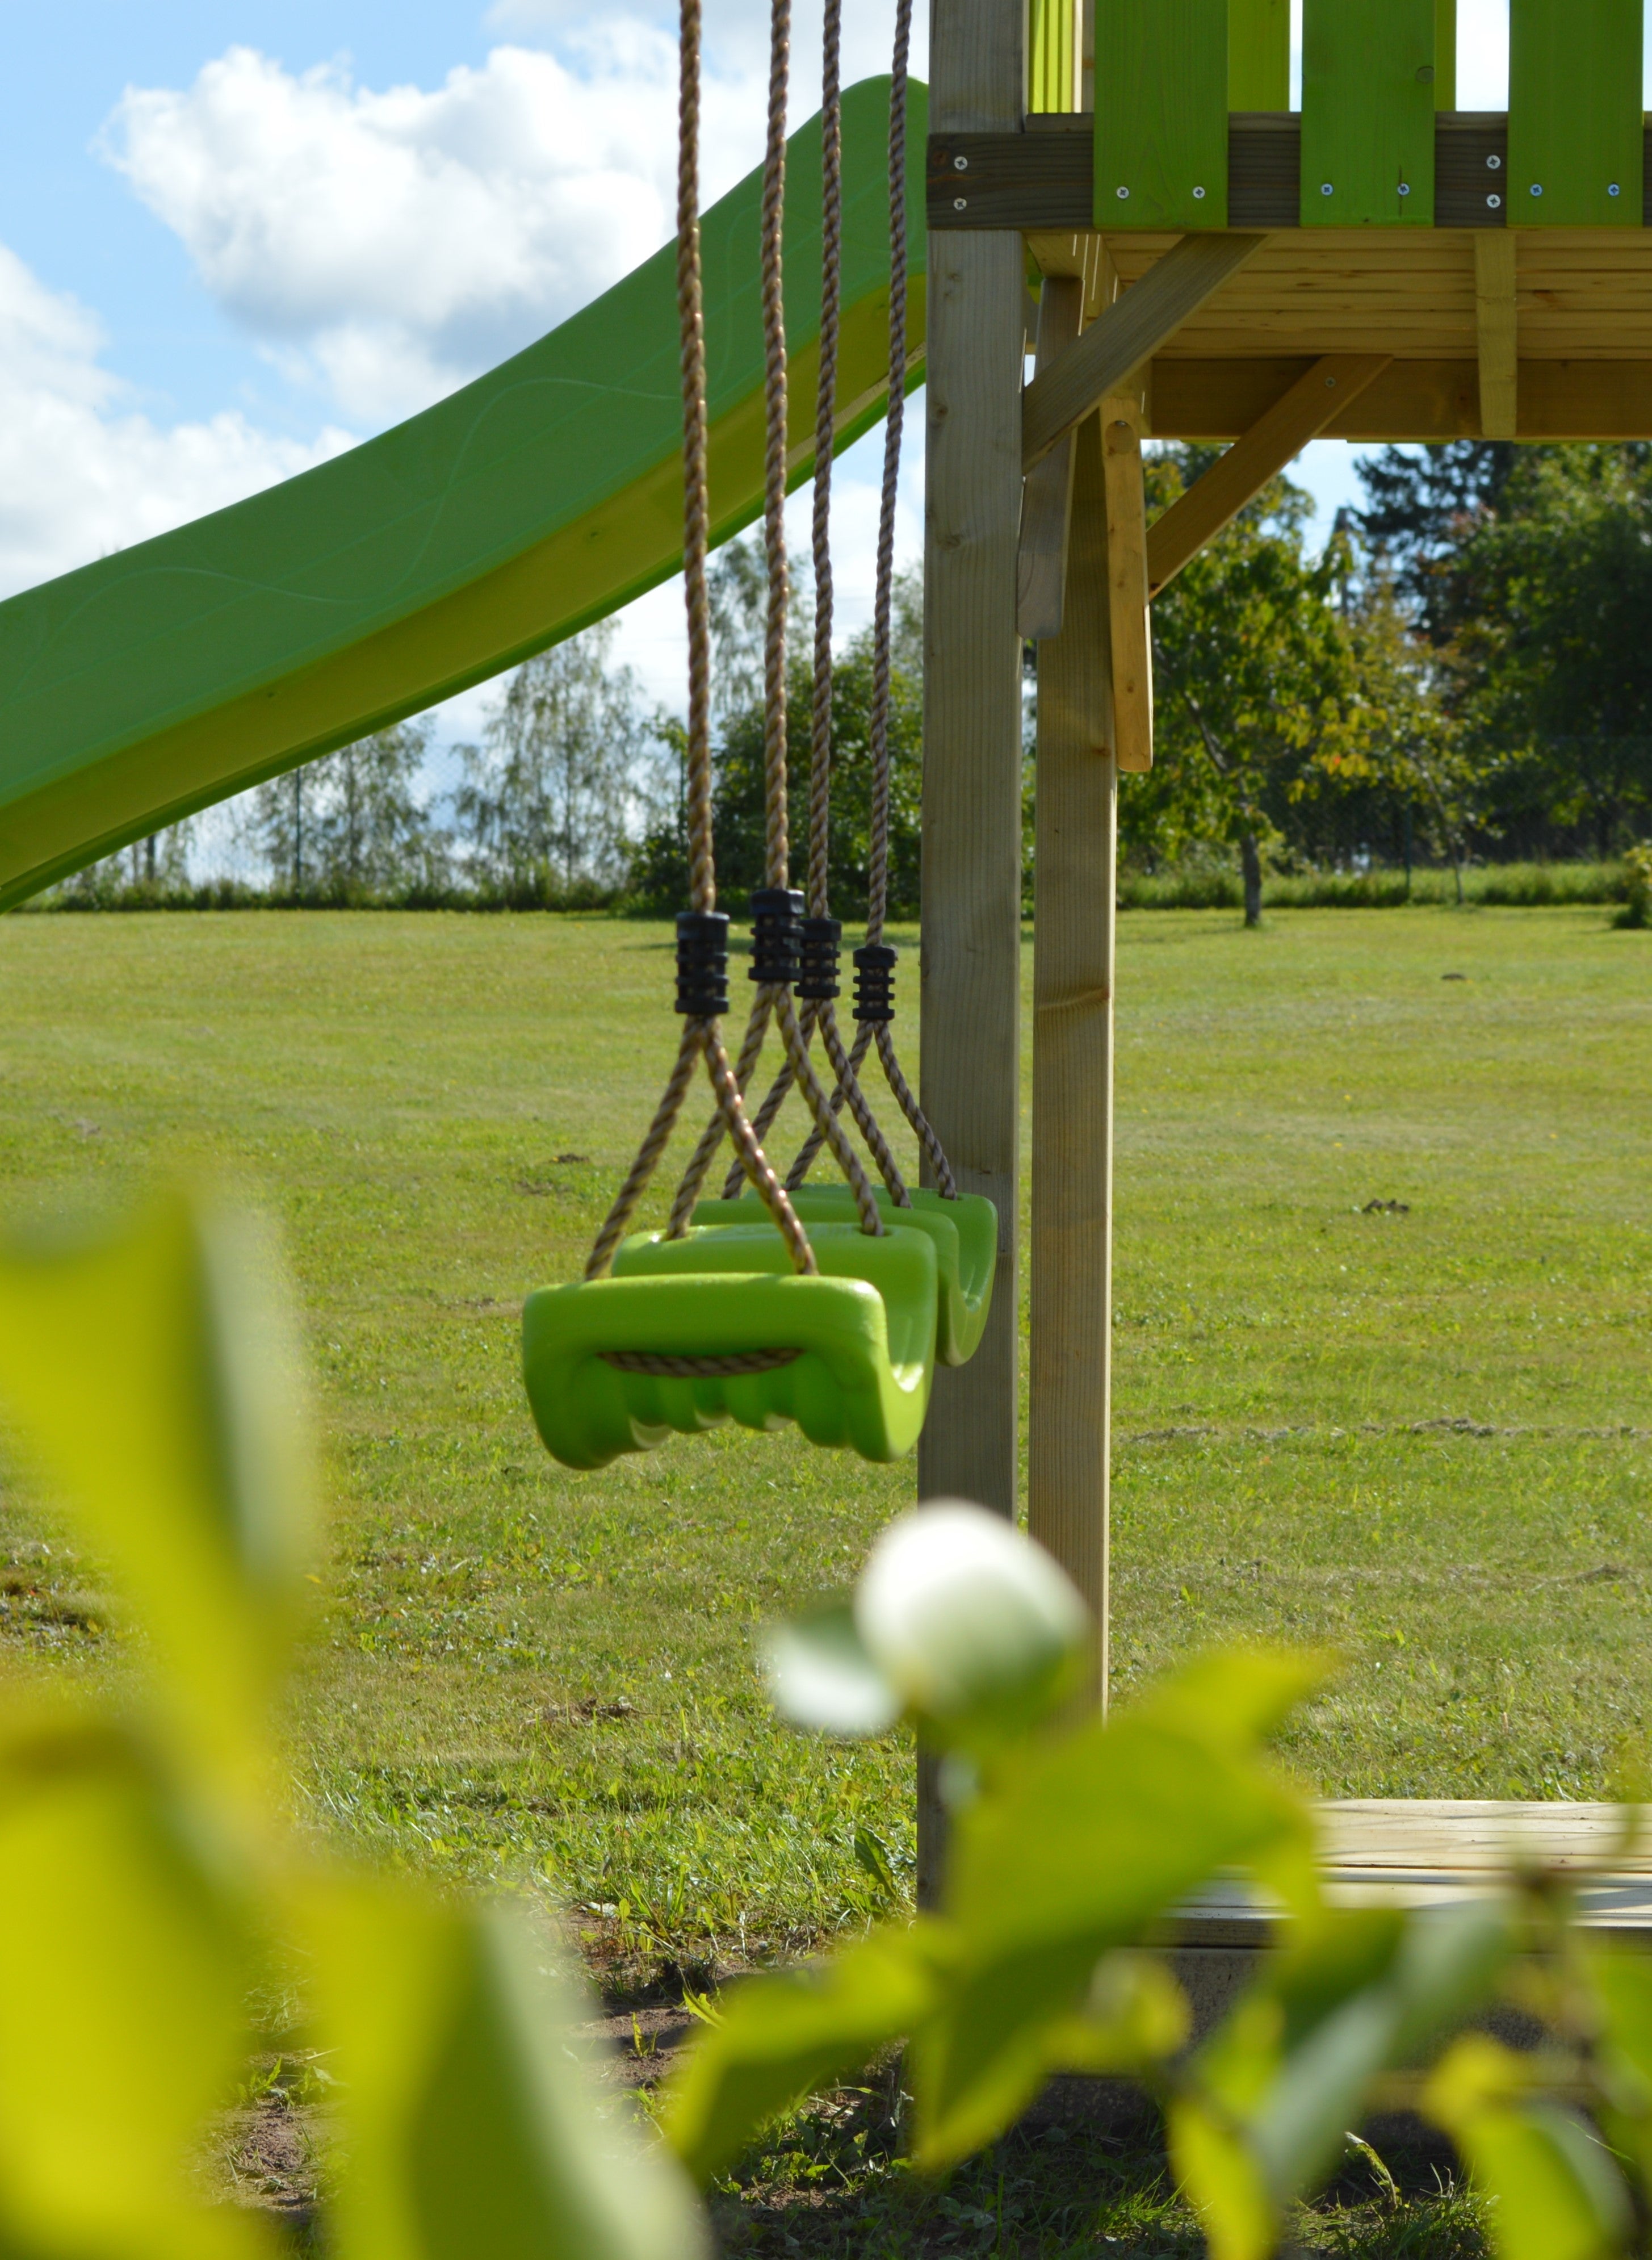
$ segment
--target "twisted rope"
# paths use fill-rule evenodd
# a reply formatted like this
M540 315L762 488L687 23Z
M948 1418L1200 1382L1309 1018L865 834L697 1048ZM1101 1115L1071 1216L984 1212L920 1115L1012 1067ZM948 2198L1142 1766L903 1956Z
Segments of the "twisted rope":
M895 524L904 426L907 344L908 261L905 211L906 140L912 0L898 0L891 80L889 138L890 243L889 363L884 454L878 533L869 741L872 765L872 787L867 940L871 946L883 942L885 925L890 856L890 728ZM957 1198L957 1184L943 1148L904 1075L888 1023L878 1023L875 1039L887 1083L922 1148L939 1191L948 1199ZM857 1067L868 1048L864 1026L858 1033L853 1059ZM787 1184L798 1183L794 1164Z
M773 1348L749 1352L695 1356L640 1352L598 1352L603 1361L619 1370L667 1377L713 1378L768 1372L790 1365L805 1354L800 1348Z
M677 282L683 421L684 586L689 647L689 711L686 747L691 907L710 913L716 900L710 739L710 621L706 573L709 533L706 386L698 202L698 156L702 29L701 0L681 0ZM780 1231L797 1271L812 1276L819 1269L805 1231L753 1131L716 1018L692 1018L683 1023L677 1058L653 1121L598 1236L585 1269L587 1280L603 1277L675 1128L698 1057L704 1059L722 1129L733 1141L740 1164ZM789 36L788 0L774 0L774 33L779 84L780 194L783 193L784 64ZM780 797L783 821L784 770L783 741ZM774 90L771 83L771 143L774 138Z
M811 735L811 776L808 905L812 916L829 915L831 770L832 763L833 588L830 524L840 315L842 230L840 61L840 0L826 0L823 32L822 160L822 295L814 447L812 530L815 605Z
M788 369L783 297L783 211L786 163L785 125L789 73L790 0L771 0L771 53L767 139L762 210L762 304L765 354L765 441L764 540L769 587L764 661L766 884L783 888L789 883L788 740L786 649L790 589L784 523L788 433Z

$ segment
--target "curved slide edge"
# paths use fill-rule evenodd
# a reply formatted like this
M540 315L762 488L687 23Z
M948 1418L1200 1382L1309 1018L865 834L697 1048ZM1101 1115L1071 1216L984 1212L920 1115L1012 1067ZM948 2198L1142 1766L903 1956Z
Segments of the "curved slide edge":
M681 417L674 244L533 346L422 414L298 478L0 604L0 909L202 807L433 704L603 619L681 569ZM759 240L761 174L753 173L702 217L714 542L735 533L761 511L763 448ZM883 416L887 385L889 80L862 81L843 97L843 311L836 443L840 448ZM789 140L785 270L791 371L790 483L812 473L820 278L819 122L817 116ZM908 384L917 381L925 333L924 88L912 85L906 191L912 261Z

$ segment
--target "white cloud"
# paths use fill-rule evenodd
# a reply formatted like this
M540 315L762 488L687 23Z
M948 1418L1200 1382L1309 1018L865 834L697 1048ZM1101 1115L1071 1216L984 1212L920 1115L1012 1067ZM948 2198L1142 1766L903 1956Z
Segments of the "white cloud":
M129 89L111 121L104 147L140 197L180 237L212 298L287 370L319 378L350 416L383 420L407 413L496 362L561 320L659 247L671 231L675 172L675 44L660 30L622 17L579 34L576 64L526 46L498 46L480 68L454 68L439 89L361 89L337 64L295 75L251 48L235 47L205 67L188 90ZM713 81L706 89L707 192L727 186L745 154L738 124L751 89Z
M236 412L164 428L126 406L126 390L99 361L102 334L95 318L71 299L49 291L14 254L0 244L0 595L11 593L233 502L282 478L295 475L351 443L348 435L333 429L310 447L261 433Z

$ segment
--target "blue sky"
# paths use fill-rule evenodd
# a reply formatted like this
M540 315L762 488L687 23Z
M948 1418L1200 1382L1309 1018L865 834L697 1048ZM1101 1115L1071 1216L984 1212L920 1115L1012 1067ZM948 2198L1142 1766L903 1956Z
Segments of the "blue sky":
M561 319L664 240L670 225L675 10L649 0L499 0L440 9L417 0L0 0L0 594L14 590L284 476L418 408ZM768 11L761 0L707 0L709 190L720 190L759 154ZM880 439L875 434L843 466L839 547L847 626L868 605ZM1505 0L1461 0L1460 103L1491 107L1505 98ZM622 647L658 697L673 697L681 642L675 594L659 590L622 623ZM846 0L846 78L886 67L886 0ZM1357 490L1348 448L1322 444L1301 468L1321 505L1320 524ZM817 106L819 0L797 0L793 118ZM921 447L912 446L903 484L901 549L914 554L921 537ZM474 726L475 697L450 722Z

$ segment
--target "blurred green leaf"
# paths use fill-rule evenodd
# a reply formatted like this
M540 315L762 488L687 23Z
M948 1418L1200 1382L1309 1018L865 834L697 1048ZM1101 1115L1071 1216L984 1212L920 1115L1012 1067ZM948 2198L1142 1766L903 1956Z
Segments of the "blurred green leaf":
M110 1561L149 1635L168 1720L196 1755L248 1782L258 1768L273 1675L284 1660L311 1545L307 1447L290 1315L273 1283L280 1277L258 1227L245 1217L171 1194L122 1228L94 1234L43 1233L0 1250L0 1412L59 1491L84 1543Z
M1498 2260L1608 2260L1626 2249L1632 2217L1624 2185L1603 2145L1578 2117L1546 2103L1529 2099L1545 2069L1481 2034L1469 2034L1455 2042L1436 2068L1425 2092L1424 2108L1452 2137L1478 2187L1492 2200L1489 2233Z
M1052 2066L1053 2030L1077 2013L1097 1962L1108 1949L1136 1942L1162 1914L1220 1870L1275 1854L1291 1840L1312 1850L1307 1811L1258 1761L1255 1741L1324 1677L1323 1661L1246 1653L1208 1660L1116 1718L1023 1749L1001 1765L988 1792L955 1818L945 1909L959 1932L960 1969L934 2018L914 2037L912 2061L923 2162L944 2165L994 2136L1031 2101Z
M228 2100L247 2044L242 2007L254 1970L240 1897L215 1870L200 1829L182 1820L142 1744L97 1715L54 1705L32 1710L13 1700L0 1724L0 1933L9 1941L4 1985L0 1985L0 2249L153 2260L248 2260L271 2250L261 2224L244 2213L202 2209L190 2171L211 2110Z
M1055 2020L1047 2029L1045 2053L1050 2070L1095 2075L1151 2071L1185 2046L1191 2024L1187 1999L1169 1970L1154 1956L1127 1950L1105 1956L1095 1969L1083 2008L1071 2019Z
M902 1699L865 1649L847 1600L834 1602L810 1614L771 1627L762 1639L762 1661L771 1700L783 1717L805 1729L857 1739L885 1731L901 1715Z
M1584 1965L1595 1996L1601 2028L1596 2060L1614 2135L1626 2151L1635 2156L1642 2177L1652 2173L1652 1954L1619 1949L1598 1949L1585 1956Z
M1177 2179L1197 2209L1205 2235L1210 2260L1269 2260L1277 2249L1277 2212L1264 2185L1255 2157L1232 2120L1202 2097L1186 2092L1174 2098L1168 2113L1169 2148Z
M1185 2124L1191 2129L1186 2159L1173 2126L1173 2143L1191 2200L1212 2222L1230 2199L1231 2171L1225 2146L1236 2141L1253 2161L1246 2218L1262 2193L1277 2228L1290 2201L1315 2185L1334 2162L1377 2074L1419 2055L1485 1999L1513 1942L1511 1910L1503 1901L1407 1917L1396 1908L1327 1910L1316 1923L1300 1927L1248 1996L1203 2046L1190 2070ZM1210 2187L1199 2179L1204 2159L1215 2159L1220 2179ZM1212 2114L1223 2134L1222 2146L1203 2131L1203 2117Z
M357 2260L693 2260L706 2249L703 2219L687 2183L658 2146L640 2138L623 2093L599 2102L584 2063L567 2036L575 2004L545 1964L545 1953L518 1919L503 1910L453 1906L389 1885L333 1883L311 1886L303 1917L312 1950L318 2027L335 2047L340 2140L335 2202L336 2249Z
M911 2034L932 2009L949 1944L940 1927L921 1920L910 1929L877 1931L830 1962L781 1976L747 1980L728 1994L722 2025L699 2037L671 2085L665 2124L668 2140L702 2184L737 2156L762 2125L831 2077L860 2069L886 2043Z

